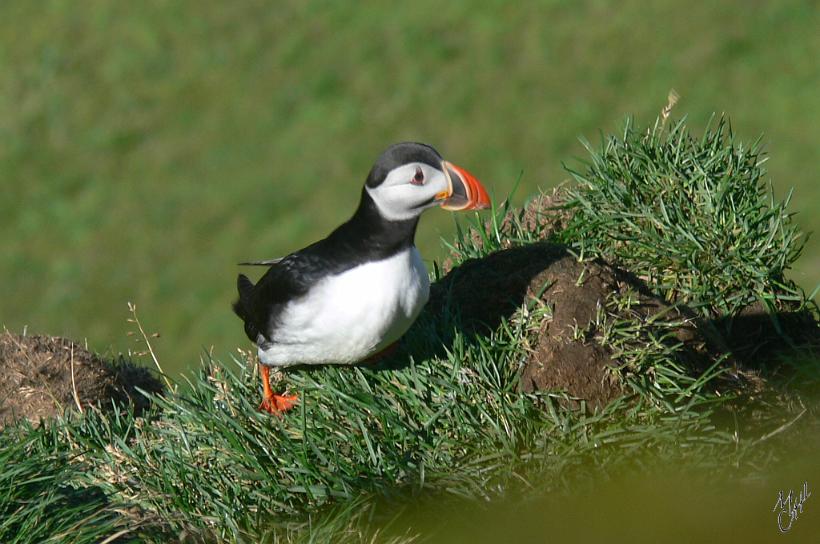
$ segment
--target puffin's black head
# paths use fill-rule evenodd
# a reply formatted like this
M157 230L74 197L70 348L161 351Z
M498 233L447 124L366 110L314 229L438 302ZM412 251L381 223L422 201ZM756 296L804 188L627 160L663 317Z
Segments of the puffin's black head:
M465 170L442 159L441 155L431 146L422 143L406 142L392 145L377 159L368 176L364 190L371 198L382 216L388 220L401 221L416 218L426 209L437 205L450 210L484 209L491 204L486 191L478 181Z

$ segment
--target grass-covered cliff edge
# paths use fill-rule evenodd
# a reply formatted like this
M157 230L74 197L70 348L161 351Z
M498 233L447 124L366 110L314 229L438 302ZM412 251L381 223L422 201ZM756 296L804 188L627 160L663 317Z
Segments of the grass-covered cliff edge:
M816 434L820 385L817 305L787 277L803 243L785 204L772 200L759 147L735 141L727 122L719 118L704 134L690 134L683 122L637 127L627 122L622 133L590 146L588 162L571 167L573 182L552 196L536 195L522 210L503 205L461 229L447 262L431 271L435 282L430 303L394 357L375 366L295 370L282 377L283 384L301 395L298 407L282 419L257 411L259 382L250 356L242 352L233 360L204 359L201 370L186 383L153 397L153 406L136 417L131 408L89 409L37 424L22 422L0 430L0 542L210 541L411 540L419 530L395 517L410 504L434 498L443 509L457 501L475 501L475 507L589 486L637 463L670 462L692 465L704 473L754 474L783 455L770 441L803 425Z

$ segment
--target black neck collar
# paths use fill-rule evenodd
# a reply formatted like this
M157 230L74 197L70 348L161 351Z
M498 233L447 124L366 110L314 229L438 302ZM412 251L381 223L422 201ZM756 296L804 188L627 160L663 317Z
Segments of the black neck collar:
M369 253L376 254L385 258L414 245L414 239L419 217L400 221L389 220L383 217L366 189L363 189L359 205L353 216L334 233L341 231L348 242L355 244L361 243L361 247Z

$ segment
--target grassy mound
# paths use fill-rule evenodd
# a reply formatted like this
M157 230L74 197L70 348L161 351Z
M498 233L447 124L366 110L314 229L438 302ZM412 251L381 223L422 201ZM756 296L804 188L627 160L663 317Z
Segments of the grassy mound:
M744 392L741 382L727 389L724 374L736 371L726 354L716 354L703 369L679 364L683 343L674 335L675 320L636 312L634 296L627 289L598 308L595 328L579 322L576 340L609 347L617 364L611 376L627 391L598 411L560 391L521 391L520 381L542 325L554 317L549 306L526 299L488 331L467 327L457 304L429 307L405 338L399 354L378 367L328 368L288 372L282 383L302 396L298 408L280 419L258 412L258 377L246 354L226 363L207 359L188 385L154 398L151 410L141 417L117 409L74 415L35 427L25 422L3 430L0 456L7 461L0 472L2 483L34 485L51 477L56 483L42 500L31 500L37 488L0 496L1 541L27 542L65 538L67 528L92 520L67 538L76 542L96 542L117 535L142 541L299 541L333 536L333 541L369 541L409 498L436 496L443 505L454 498L490 500L565 488L635 461L635 451L654 452L663 459L695 459L709 470L752 466L761 457L759 444L717 424L715 414L738 406L731 401ZM565 244L582 264L593 258L607 258L645 280L651 290L671 303L686 301L702 318L732 317L754 300L806 310L817 328L816 306L783 275L800 251L784 205L770 202L762 191L759 156L731 142L723 122L699 139L691 138L682 122L667 131L660 124L644 132L628 126L621 138L611 138L597 151L561 211L566 228L556 229L554 221L531 221L507 207L494 210L487 229L478 220L451 245L453 265L547 238ZM774 420L757 406L740 418L762 434ZM817 358L800 358L804 387L818 387ZM781 415L795 410L795 392L767 396ZM43 516L46 499L60 515L47 526L34 526ZM380 535L402 541L414 537L400 528Z
M810 300L784 274L799 256L805 242L786 209L792 194L784 202L775 202L765 178L765 158L758 142L749 146L735 141L727 120L722 118L699 139L689 134L682 120L667 131L660 123L643 132L628 122L621 137L609 137L597 152L586 143L591 155L585 171L571 171L578 185L569 190L576 212L562 235L583 254L589 252L644 278L652 287L669 301L685 303L711 318L735 315L753 302L762 302L772 313L796 302L802 310Z

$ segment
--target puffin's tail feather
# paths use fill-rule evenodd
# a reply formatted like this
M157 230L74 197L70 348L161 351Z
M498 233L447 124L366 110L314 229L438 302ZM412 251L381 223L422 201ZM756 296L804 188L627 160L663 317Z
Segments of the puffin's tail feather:
M252 300L254 285L248 277L240 273L237 278L237 286L239 297L232 305L234 312L243 320L245 332L249 339L255 342L257 342L258 332L251 316Z
M243 274L239 274L237 278L237 288L239 297L232 305L234 313L246 322L249 315L250 301L252 296L254 285L250 279Z

